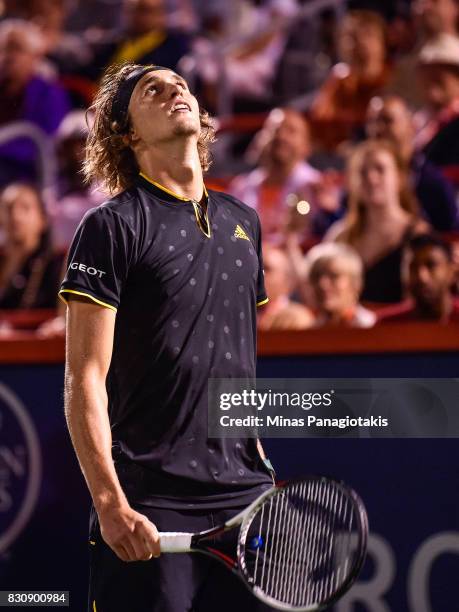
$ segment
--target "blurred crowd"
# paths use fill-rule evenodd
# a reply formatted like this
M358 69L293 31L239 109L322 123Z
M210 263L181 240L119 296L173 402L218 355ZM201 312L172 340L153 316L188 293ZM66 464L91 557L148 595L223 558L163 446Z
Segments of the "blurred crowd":
M82 215L108 197L96 185L85 184L80 171L91 117L86 113L105 67L125 61L166 66L185 75L203 107L212 113L219 138L213 152L214 162L206 179L207 186L228 191L258 211L262 224L266 286L270 300L259 315L259 327L264 330L307 329L328 325L367 328L390 321L459 321L459 0L206 0L2 0L0 10L0 333L7 334L13 324L6 314L20 310L50 309L49 320L38 329L43 336L63 332L63 312L59 312L56 296L69 244Z

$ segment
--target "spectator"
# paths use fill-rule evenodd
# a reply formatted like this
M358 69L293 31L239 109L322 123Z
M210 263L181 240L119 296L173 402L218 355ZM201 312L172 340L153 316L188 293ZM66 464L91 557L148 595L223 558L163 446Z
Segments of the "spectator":
M452 295L452 288L454 281L455 270L451 246L441 238L432 234L424 234L414 237L408 244L406 252L406 266L407 286L411 299L399 306L387 309L381 317L382 322L437 321L442 323L459 322L459 300Z
M286 214L288 196L292 194L298 196L308 197L312 187L320 178L320 173L305 160L311 151L309 126L302 114L294 109L273 109L262 130L256 137L259 150L259 166L248 174L237 177L229 188L231 193L257 210L260 216L264 240L274 244L279 244L283 241L282 224Z
M89 47L83 37L66 31L65 26L69 11L69 3L65 0L29 0L28 4L27 19L35 23L40 29L44 39L45 53L61 75L68 75L81 70L82 66L88 63L91 58Z
M452 35L458 35L459 17L459 6L457 0L414 0L412 7L413 12L418 21L417 25L424 37L425 42L431 40L444 33Z
M366 328L372 327L376 321L376 315L358 303L362 288L363 276L363 264L357 252L349 246L344 244L322 243L310 249L305 258L306 280L312 294L312 302L317 316L313 327L322 327L327 325Z
M455 191L452 184L435 165L428 161L422 152L416 150L414 145L415 131L415 122L405 101L397 96L389 94L382 97L378 96L371 100L367 110L366 131L368 137L372 139L380 139L391 142L409 171L409 178L425 219L438 231L452 231L458 227L459 214ZM314 189L314 199L317 209L314 219L313 230L315 236L323 236L332 223L338 220L345 214L347 205L347 194L340 184L339 175L334 176L332 171L324 171L320 182Z
M424 215L428 222L438 231L451 231L457 227L458 213L454 190L449 182L433 164L427 161L423 153L415 151L414 144L415 129L412 115L406 103L399 96L389 95L382 98L376 97L371 100L368 108L366 130L368 137L389 140L398 151L406 165L410 168L411 180Z
M63 257L54 253L44 204L36 190L32 187L25 184L10 184L0 196L0 217L5 239L0 256L0 308L5 309L30 308L56 308L56 293L59 286Z
M410 53L398 59L395 65L392 77L388 83L387 92L400 96L416 109L422 107L424 100L421 86L413 76L416 72L417 68L419 52L426 43L434 41L440 34L446 34L457 37L459 18L459 2L455 0L414 0L411 5L411 12L417 39L413 48Z
M303 305L292 301L290 297L293 287L293 279L287 256L282 250L266 244L263 249L265 281L266 291L270 301L263 308L258 318L258 327L263 330L298 330L305 329L311 326L313 322L313 317L310 311Z
M84 0L84 2L71 2L71 10L66 24L69 31L81 33L94 29L110 29L119 24L119 13L120 5L122 0L110 0L109 4L104 0Z
M330 150L340 143L350 138L357 129L363 126L367 107L371 98L382 90L388 79L390 72L387 62L385 21L376 12L363 11L350 11L344 18L339 32L338 47L342 62L335 65L329 77L320 89L311 109L311 117L314 127L314 136L325 149Z
M306 4L306 15L302 15L302 9L290 25L284 50L277 67L275 78L275 91L276 99L280 102L287 101L314 91L321 85L327 76L332 66L337 61L336 48L336 31L339 18L338 12L342 9L337 5L321 11L312 17Z
M424 46L419 55L419 70L427 103L427 107L424 112L424 125L418 137L418 145L424 147L424 152L428 160L443 168L444 172L455 179L455 183L459 186L459 37L444 34Z
M420 219L415 197L409 186L405 165L391 144L384 141L367 141L357 147L351 157L348 170L349 199L347 212L343 218L332 225L324 239L348 244L356 249L363 261L365 271L362 299L372 302L400 302L403 294L401 275L401 262L404 245L414 234L427 229L427 223Z
M0 89L2 100L0 107L0 126L4 126L14 121L26 121L43 130L44 134L53 135L69 108L68 99L64 91L55 83L45 79L36 73L44 55L43 38L37 27L30 23L19 20L6 20L0 23ZM36 151L31 141L22 137L0 146L0 185L4 185L14 180L35 178L35 165Z
M168 28L165 0L123 0L122 9L122 27L109 32L103 33L92 42L94 57L87 69L88 76L98 80L104 69L110 65L130 61L139 64L156 64L176 70L179 61L189 50L189 40L186 34Z
M203 83L203 92L206 96L205 105L218 111L222 101L222 89L226 95L222 103L227 107L226 112L264 111L270 106L269 101L273 95L272 86L278 63L284 50L287 38L287 24L294 18L298 8L295 0L270 0L263 3L242 2L232 10L232 18L223 23L221 19L210 21L211 29L195 40L193 46L194 61L199 76ZM239 20L234 18L239 12Z
M82 172L82 165L85 155L85 145L88 132L84 111L73 111L63 120L57 133L56 141L58 165L59 171L57 185L57 201L54 205L51 212L51 221L55 246L58 249L67 249L81 219L88 210L100 204L106 197L98 190L96 185L89 185L85 182Z

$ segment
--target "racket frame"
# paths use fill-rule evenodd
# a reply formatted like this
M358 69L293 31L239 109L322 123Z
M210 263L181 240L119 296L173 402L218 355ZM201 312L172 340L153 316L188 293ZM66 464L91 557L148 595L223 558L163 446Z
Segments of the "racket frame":
M233 520L242 517L242 522L239 534L237 551L239 575L243 578L243 581L252 592L263 602L278 610L301 612L316 612L326 609L338 600L350 588L360 572L366 557L369 526L367 513L363 502L358 494L344 482L331 477L319 476L309 476L302 478L279 482L256 500L243 512L236 516ZM312 481L328 483L332 482L348 495L352 501L355 509L356 529L359 535L358 546L354 556L354 565L347 578L336 592L321 605L314 604L310 606L296 607L281 602L265 594L261 588L252 584L250 577L247 573L244 558L244 550L247 533L254 516L263 503L273 496L282 493L282 489L292 485L304 483L305 481L312 482Z
M161 552L198 552L207 555L224 563L226 567L240 577L248 589L260 600L278 610L301 612L316 612L326 609L338 600L351 586L356 579L365 561L369 528L367 512L359 495L350 487L342 481L333 478L322 476L308 476L301 478L278 482L258 497L247 507L221 525L194 534L181 532L160 532ZM351 500L355 509L356 529L359 536L357 550L355 551L353 567L343 584L323 603L319 605L315 604L301 607L295 607L278 601L263 592L261 588L253 584L251 578L247 572L244 557L244 549L248 530L255 515L261 506L272 497L282 493L284 488L306 482L317 482L332 483L340 488ZM241 524L238 536L236 559L234 559L208 544L208 540L215 538L224 533L233 529Z

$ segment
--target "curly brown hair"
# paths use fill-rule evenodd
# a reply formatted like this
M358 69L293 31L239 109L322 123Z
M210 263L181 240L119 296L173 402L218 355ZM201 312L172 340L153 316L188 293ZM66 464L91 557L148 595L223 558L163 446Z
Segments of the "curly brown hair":
M110 120L113 99L121 83L135 70L141 67L137 64L131 63L112 65L107 69L102 78L99 89L93 102L87 112L93 114L93 125L89 129L86 145L86 153L83 168L85 179L88 183L95 181L99 183L108 193L113 194L132 187L139 172L139 167L133 151L126 142L125 136L129 133L129 120L124 126ZM201 132L197 144L200 161L203 172L207 171L211 164L209 145L215 141L215 131L209 114L204 110L200 108L200 116Z

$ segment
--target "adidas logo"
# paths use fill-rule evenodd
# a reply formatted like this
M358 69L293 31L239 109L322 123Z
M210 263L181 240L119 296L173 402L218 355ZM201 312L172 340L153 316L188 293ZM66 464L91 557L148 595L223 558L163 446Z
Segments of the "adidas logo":
M235 237L240 239L249 240L249 238L242 227L238 224L235 229L234 236Z

